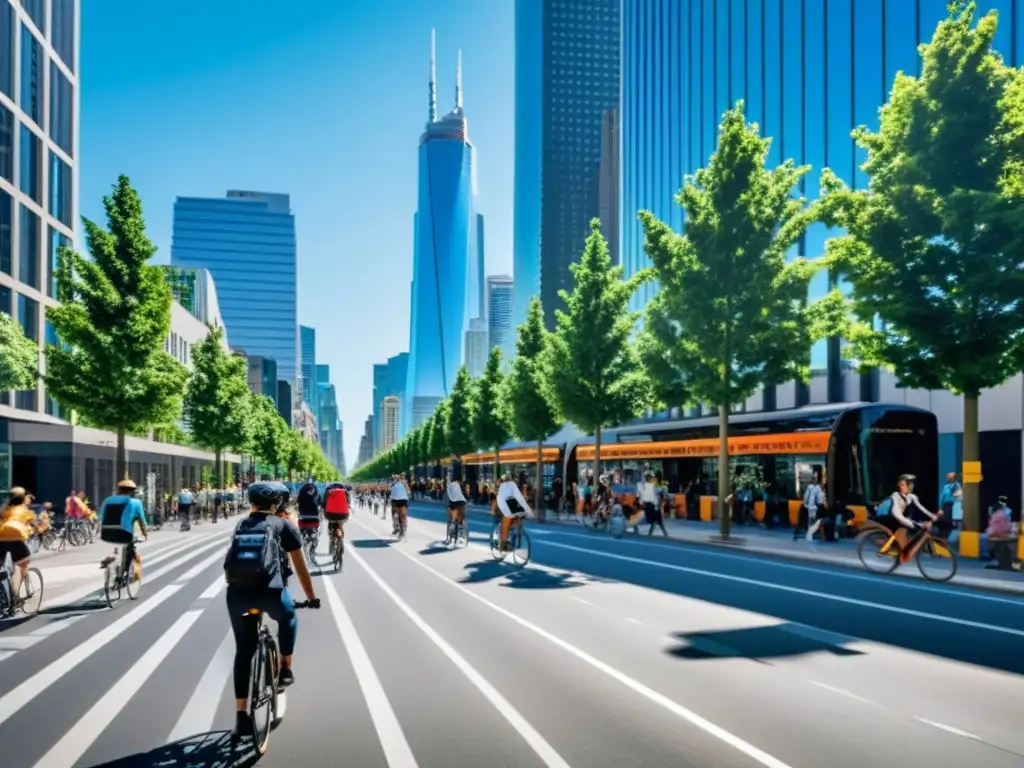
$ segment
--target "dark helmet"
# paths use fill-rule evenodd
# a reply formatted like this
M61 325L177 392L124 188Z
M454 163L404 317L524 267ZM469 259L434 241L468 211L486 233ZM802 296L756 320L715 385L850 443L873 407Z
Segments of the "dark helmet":
M272 484L277 491L279 496L278 498L277 511L282 512L284 511L291 498L291 493L288 487L283 482L273 482Z
M247 496L250 503L258 509L263 510L271 510L279 502L281 495L279 484L271 482L256 482L249 485L247 491Z

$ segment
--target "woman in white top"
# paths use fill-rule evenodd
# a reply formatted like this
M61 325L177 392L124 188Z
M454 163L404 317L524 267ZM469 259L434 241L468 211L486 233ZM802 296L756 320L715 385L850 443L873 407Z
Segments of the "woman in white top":
M408 488L405 483L404 474L392 478L391 494L391 500L393 524L393 532L397 535L400 529L399 522L401 520L401 530L405 530L407 519L407 510L409 498Z
M465 526L465 519L466 499L463 493L460 483L454 480L449 476L447 483L447 498L449 522L445 544L449 543L456 538L460 526Z
M656 525L660 528L664 536L668 536L664 523L661 507L660 488L654 481L654 471L647 469L644 475L644 481L637 485L637 500L644 512L649 526L648 536L652 536Z
M496 504L502 515L502 522L500 536L501 551L504 552L513 517L519 516L533 515L517 484L513 481L511 473L505 473L501 484L498 488L496 494ZM514 511L509 503L510 501L515 503L519 509Z

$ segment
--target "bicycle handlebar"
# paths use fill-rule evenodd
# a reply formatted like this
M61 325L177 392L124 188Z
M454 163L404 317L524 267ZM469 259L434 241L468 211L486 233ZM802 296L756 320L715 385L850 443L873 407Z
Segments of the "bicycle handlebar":
M298 602L293 603L293 607L296 609L319 609L321 606L321 602L318 597L317 599Z

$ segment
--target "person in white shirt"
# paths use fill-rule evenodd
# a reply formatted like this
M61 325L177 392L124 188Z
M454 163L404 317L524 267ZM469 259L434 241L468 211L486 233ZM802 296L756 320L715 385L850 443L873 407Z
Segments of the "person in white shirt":
M460 483L454 480L449 476L447 480L447 499L449 518L449 522L445 544L449 543L456 538L461 527L465 527L465 519L466 499L463 493Z
M501 552L505 551L508 536L513 518L522 516L533 515L517 484L513 480L510 473L505 473L496 493L496 504L502 515L500 536Z
M806 487L804 495L803 504L807 511L807 523L806 540L811 541L823 522L818 516L818 510L825 507L827 503L824 492L818 481L817 476L814 476ZM798 531L794 530L794 539Z
M939 516L927 510L913 492L915 475L901 475L897 483L897 489L890 498L891 502L889 513L900 525L894 532L901 549L900 560L908 563L914 556L923 538L917 534L921 531L930 529ZM914 533L913 541L909 541L909 531Z
M397 535L400 530L400 521L401 523L401 529L405 530L407 519L407 510L409 499L409 493L405 481L404 473L397 476L393 476L390 494L392 511L393 527L393 533Z
M648 536L652 536L655 526L659 526L664 536L668 536L660 506L659 487L654 481L654 472L646 469L643 482L638 484L636 494L638 503L642 508L649 526Z

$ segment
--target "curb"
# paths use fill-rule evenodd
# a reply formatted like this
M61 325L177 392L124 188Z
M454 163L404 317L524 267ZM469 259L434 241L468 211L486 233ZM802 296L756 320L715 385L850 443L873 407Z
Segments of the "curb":
M798 561L815 563L869 574L858 561L828 558L809 552L785 551L749 544L747 539L740 537L731 538L727 541L721 540L718 534L711 534L704 540L673 537L658 539L659 543L714 549L721 551L743 552L784 561ZM1019 584L991 581L969 576L963 576L959 574L944 584L970 590L1012 595L1024 598L1024 578ZM930 583L918 572L899 569L892 574L878 576L881 578L895 578ZM493 517L489 509L480 505L468 504L466 509L480 517ZM572 528L573 524L564 520L550 521L540 524ZM441 507L443 503L432 499L422 499L417 502ZM588 531L583 526L575 525L582 531Z

